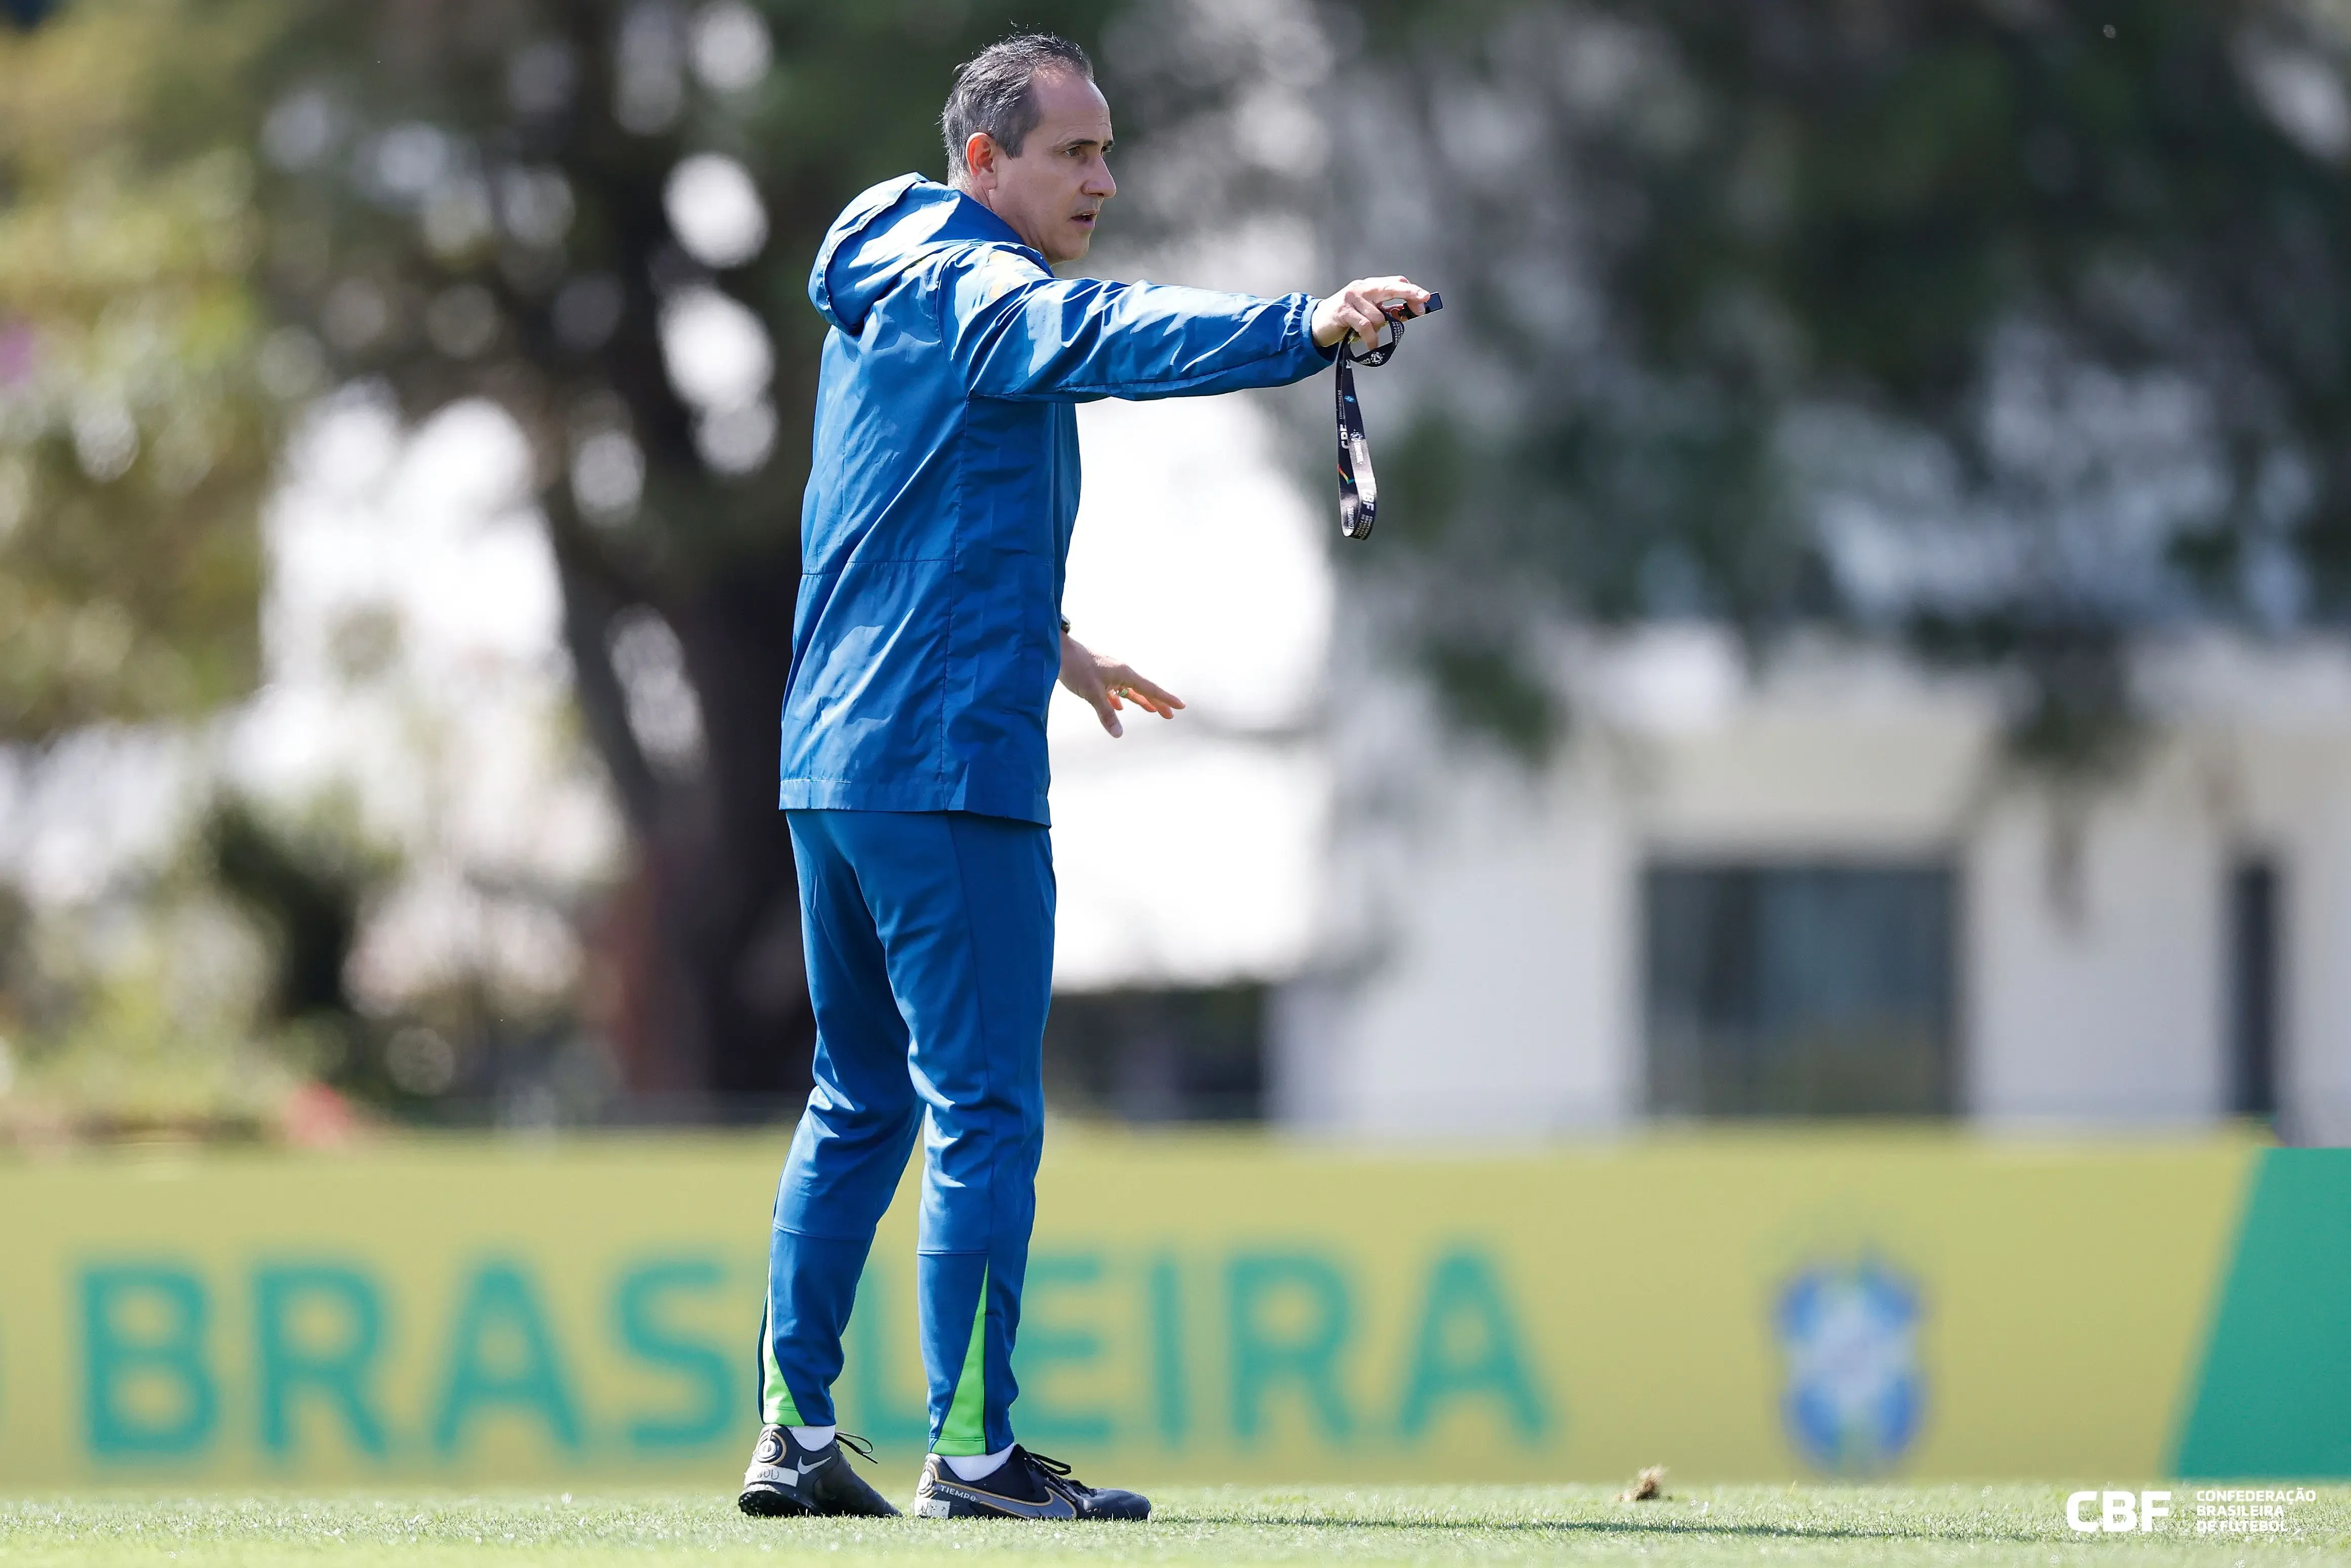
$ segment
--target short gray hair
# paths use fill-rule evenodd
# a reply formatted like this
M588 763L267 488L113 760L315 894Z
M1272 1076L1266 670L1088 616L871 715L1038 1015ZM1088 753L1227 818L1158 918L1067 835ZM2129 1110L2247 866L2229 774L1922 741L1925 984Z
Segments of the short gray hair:
M1092 81L1094 69L1085 51L1076 44L1050 33L1015 35L993 45L956 69L956 83L940 117L950 180L967 174L965 149L971 135L985 131L1008 156L1019 157L1025 140L1041 117L1032 86L1040 73L1067 69Z

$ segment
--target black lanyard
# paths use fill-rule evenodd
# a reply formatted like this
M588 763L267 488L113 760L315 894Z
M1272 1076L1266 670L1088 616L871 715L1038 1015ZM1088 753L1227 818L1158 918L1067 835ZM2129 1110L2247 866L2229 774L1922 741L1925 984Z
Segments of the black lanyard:
M1377 486L1354 382L1353 365L1357 363L1374 368L1384 364L1399 348L1408 308L1400 304L1384 308L1391 327L1388 340L1358 355L1353 349L1354 334L1343 336L1336 351L1336 413L1341 530L1343 538L1359 540L1369 537L1376 517ZM1441 308L1441 296L1432 293L1420 314L1425 315Z

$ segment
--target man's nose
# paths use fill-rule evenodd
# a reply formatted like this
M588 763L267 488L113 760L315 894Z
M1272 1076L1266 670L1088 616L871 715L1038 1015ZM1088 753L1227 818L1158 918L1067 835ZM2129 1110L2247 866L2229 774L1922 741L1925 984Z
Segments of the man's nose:
M1097 158L1093 162L1082 193L1091 197L1106 200L1116 193L1117 187L1105 161Z

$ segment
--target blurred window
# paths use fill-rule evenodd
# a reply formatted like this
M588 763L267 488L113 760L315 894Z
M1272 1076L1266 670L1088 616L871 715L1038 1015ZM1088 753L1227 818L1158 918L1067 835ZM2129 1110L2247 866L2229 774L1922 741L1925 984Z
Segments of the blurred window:
M1063 1114L1139 1123L1254 1121L1263 1117L1265 988L1258 984L1202 988L1144 988L1054 996L1044 1041L1045 1087L1050 1109Z
M2231 1108L2235 1114L2265 1119L2275 1116L2280 977L2280 877L2275 866L2265 861L2248 861L2232 868L2229 889Z
M1651 1106L1659 1113L1688 1115L1945 1115L1954 1108L1955 877L1934 864L1871 865L1686 863L1652 867L1645 880L1646 1027Z

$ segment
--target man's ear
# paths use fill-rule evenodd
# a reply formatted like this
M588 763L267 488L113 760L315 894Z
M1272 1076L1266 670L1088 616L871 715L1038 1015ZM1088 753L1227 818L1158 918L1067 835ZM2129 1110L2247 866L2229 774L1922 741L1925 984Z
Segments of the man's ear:
M998 145L987 131L976 131L967 139L965 150L965 161L967 168L975 179L984 176L991 180L996 176L998 153Z

